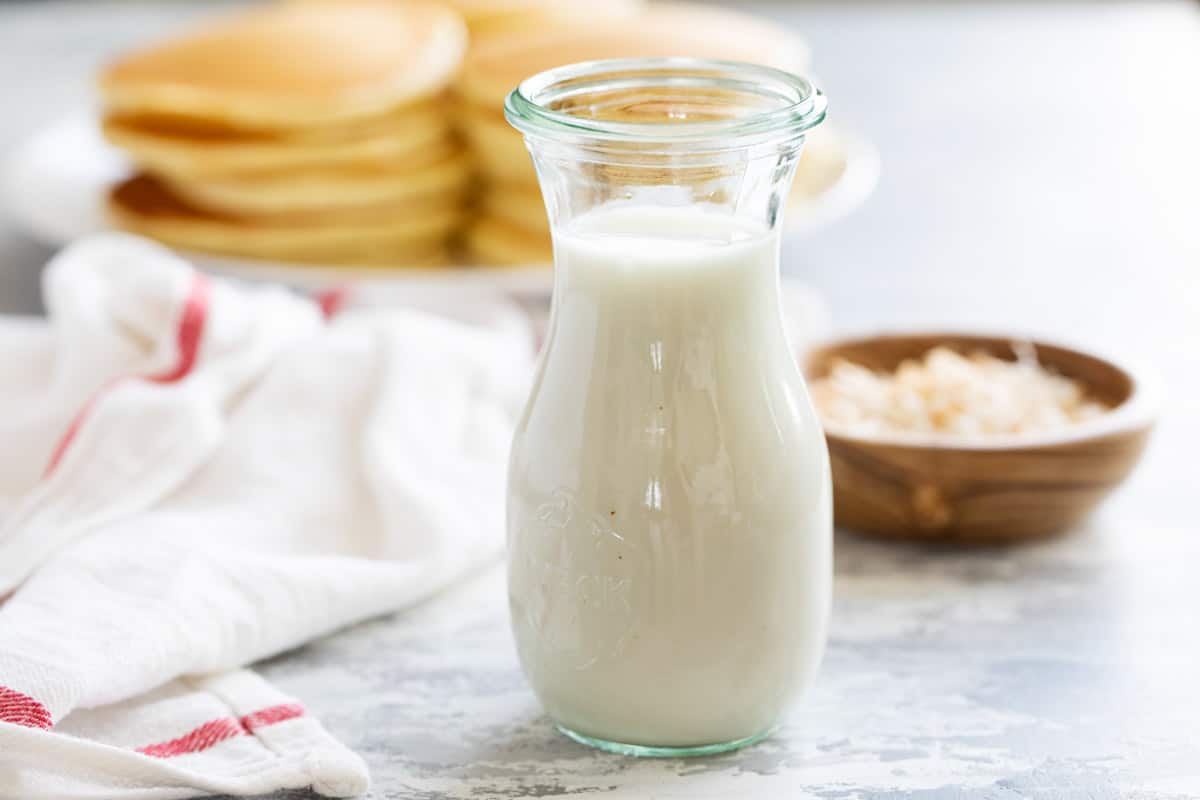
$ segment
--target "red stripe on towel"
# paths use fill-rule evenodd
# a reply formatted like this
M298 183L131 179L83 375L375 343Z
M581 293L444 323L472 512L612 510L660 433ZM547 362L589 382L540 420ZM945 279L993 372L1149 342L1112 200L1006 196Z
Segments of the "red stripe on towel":
M175 366L159 374L145 376L145 380L162 384L174 383L186 377L192 370L196 362L208 312L210 292L210 281L206 275L195 273L181 313L177 335L178 360ZM115 385L129 376L118 376L109 381L87 401L73 419L55 447L42 477L49 476L57 466L97 401Z
M180 317L177 335L177 346L179 358L175 367L160 374L150 376L146 379L156 383L170 383L179 381L190 373L196 362L208 312L211 290L210 281L206 275L196 272Z
M245 731L235 718L220 718L206 723L175 739L140 748L136 751L153 757L164 758L202 751L228 739L244 735Z
M53 723L50 713L41 703L29 696L4 686L0 686L0 722L4 722L33 728L48 729L52 727Z
M241 717L239 721L243 728L248 732L284 721L303 716L305 711L301 705L292 703L272 706Z
M250 734L254 731L284 721L304 716L305 710L298 704L281 704L261 709L238 719L231 717L217 719L203 724L183 736L164 742L138 748L137 752L154 757L165 758L202 751L228 739Z
M118 377L108 381L90 398L86 402L70 423L67 429L54 448L49 462L43 474L43 479L51 474L61 460L67 448L76 436L84 420L89 414L92 408L100 397L104 395L111 387L120 381L123 377Z
M340 286L329 289L323 290L316 293L313 298L319 307L322 313L327 320L335 316L344 306L349 298L350 291L348 286Z

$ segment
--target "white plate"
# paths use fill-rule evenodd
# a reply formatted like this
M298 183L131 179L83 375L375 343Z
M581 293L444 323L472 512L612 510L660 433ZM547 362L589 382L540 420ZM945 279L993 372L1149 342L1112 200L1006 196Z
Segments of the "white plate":
M112 229L103 206L108 187L128 173L129 166L120 153L101 138L94 113L76 113L39 131L13 153L0 177L0 196L11 218L32 236L52 246L60 246L89 234ZM287 264L187 253L193 262L210 271L253 280L268 280L311 290L346 283L397 282L452 286L484 286L516 293L545 293L551 286L551 270L545 266L516 267L410 268L389 269ZM879 160L874 146L862 136L840 130L837 135L844 154L842 163L819 193L788 208L787 236L802 236L824 227L851 212L871 194L878 178Z

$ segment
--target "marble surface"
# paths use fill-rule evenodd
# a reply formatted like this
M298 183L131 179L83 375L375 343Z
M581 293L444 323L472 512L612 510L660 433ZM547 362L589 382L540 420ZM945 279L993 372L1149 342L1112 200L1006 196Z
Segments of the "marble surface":
M1200 69L1200 7L1190 2L953 3L748 3L802 28L813 42L819 79L833 101L833 120L851 120L879 144L885 168L876 196L848 221L785 249L785 267L827 296L838 331L918 326L1031 332L1133 354L1163 373L1167 390L1160 427L1136 476L1080 531L1037 545L971 551L882 543L839 531L831 642L817 686L778 735L753 749L699 761L637 761L592 752L557 735L545 721L518 670L508 632L502 574L495 568L422 608L357 627L262 664L262 673L296 696L371 764L372 798L454 800L582 795L609 798L770 798L995 800L1200 797L1200 589L1195 452L1200 443L1200 172L1200 107L1192 84ZM86 100L93 66L129 44L212 11L197 3L0 2L0 150ZM0 220L0 312L37 312L37 270L49 253Z
M366 757L373 771L373 798L514 798L595 795L607 798L889 798L1009 800L1013 798L1193 798L1200 795L1200 752L1196 737L1200 706L1195 687L1200 655L1193 631L1198 598L1193 575L1200 548L1194 529L1161 530L1145 538L1119 509L1109 509L1088 530L1033 546L976 551L893 546L841 532L837 538L835 596L831 638L818 685L775 738L737 753L697 760L638 760L598 753L564 739L546 721L518 671L509 637L502 571L494 570L425 608L363 625L265 663L261 673L304 700L329 728Z

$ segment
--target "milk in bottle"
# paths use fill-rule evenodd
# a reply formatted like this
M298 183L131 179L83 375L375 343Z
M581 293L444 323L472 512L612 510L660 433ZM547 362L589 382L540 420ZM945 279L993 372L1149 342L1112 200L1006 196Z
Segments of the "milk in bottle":
M769 732L815 675L826 636L831 580L831 489L824 439L784 332L779 303L779 227L772 205L786 189L799 145L794 136L750 167L714 168L719 175L733 174L720 191L679 187L697 173L675 172L669 157L658 172L646 172L643 147L613 169L583 143L579 167L550 156L556 131L539 132L536 120L525 127L552 214L556 272L551 324L531 395L514 439L509 473L509 603L522 668L550 716L569 735L594 746L641 755L684 755L724 750L754 741ZM635 61L614 72L636 75ZM750 174L766 176L747 188ZM601 144L611 130L593 134Z

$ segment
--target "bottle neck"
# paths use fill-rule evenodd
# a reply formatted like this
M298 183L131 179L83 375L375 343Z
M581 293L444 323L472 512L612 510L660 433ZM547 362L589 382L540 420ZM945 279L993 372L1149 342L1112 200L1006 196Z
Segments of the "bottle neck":
M721 165L689 166L685 156L648 155L645 163L637 166L596 161L577 149L543 142L529 144L552 229L557 233L592 225L579 218L604 216L602 212L634 206L642 207L662 223L687 227L687 218L663 219L666 214L691 208L711 212L703 229L667 233L687 239L706 235L710 228L715 235L730 233L730 224L747 230L770 231L779 228L800 153L799 147L782 149L763 157L748 152L728 153L728 160ZM642 231L650 237L654 231Z

